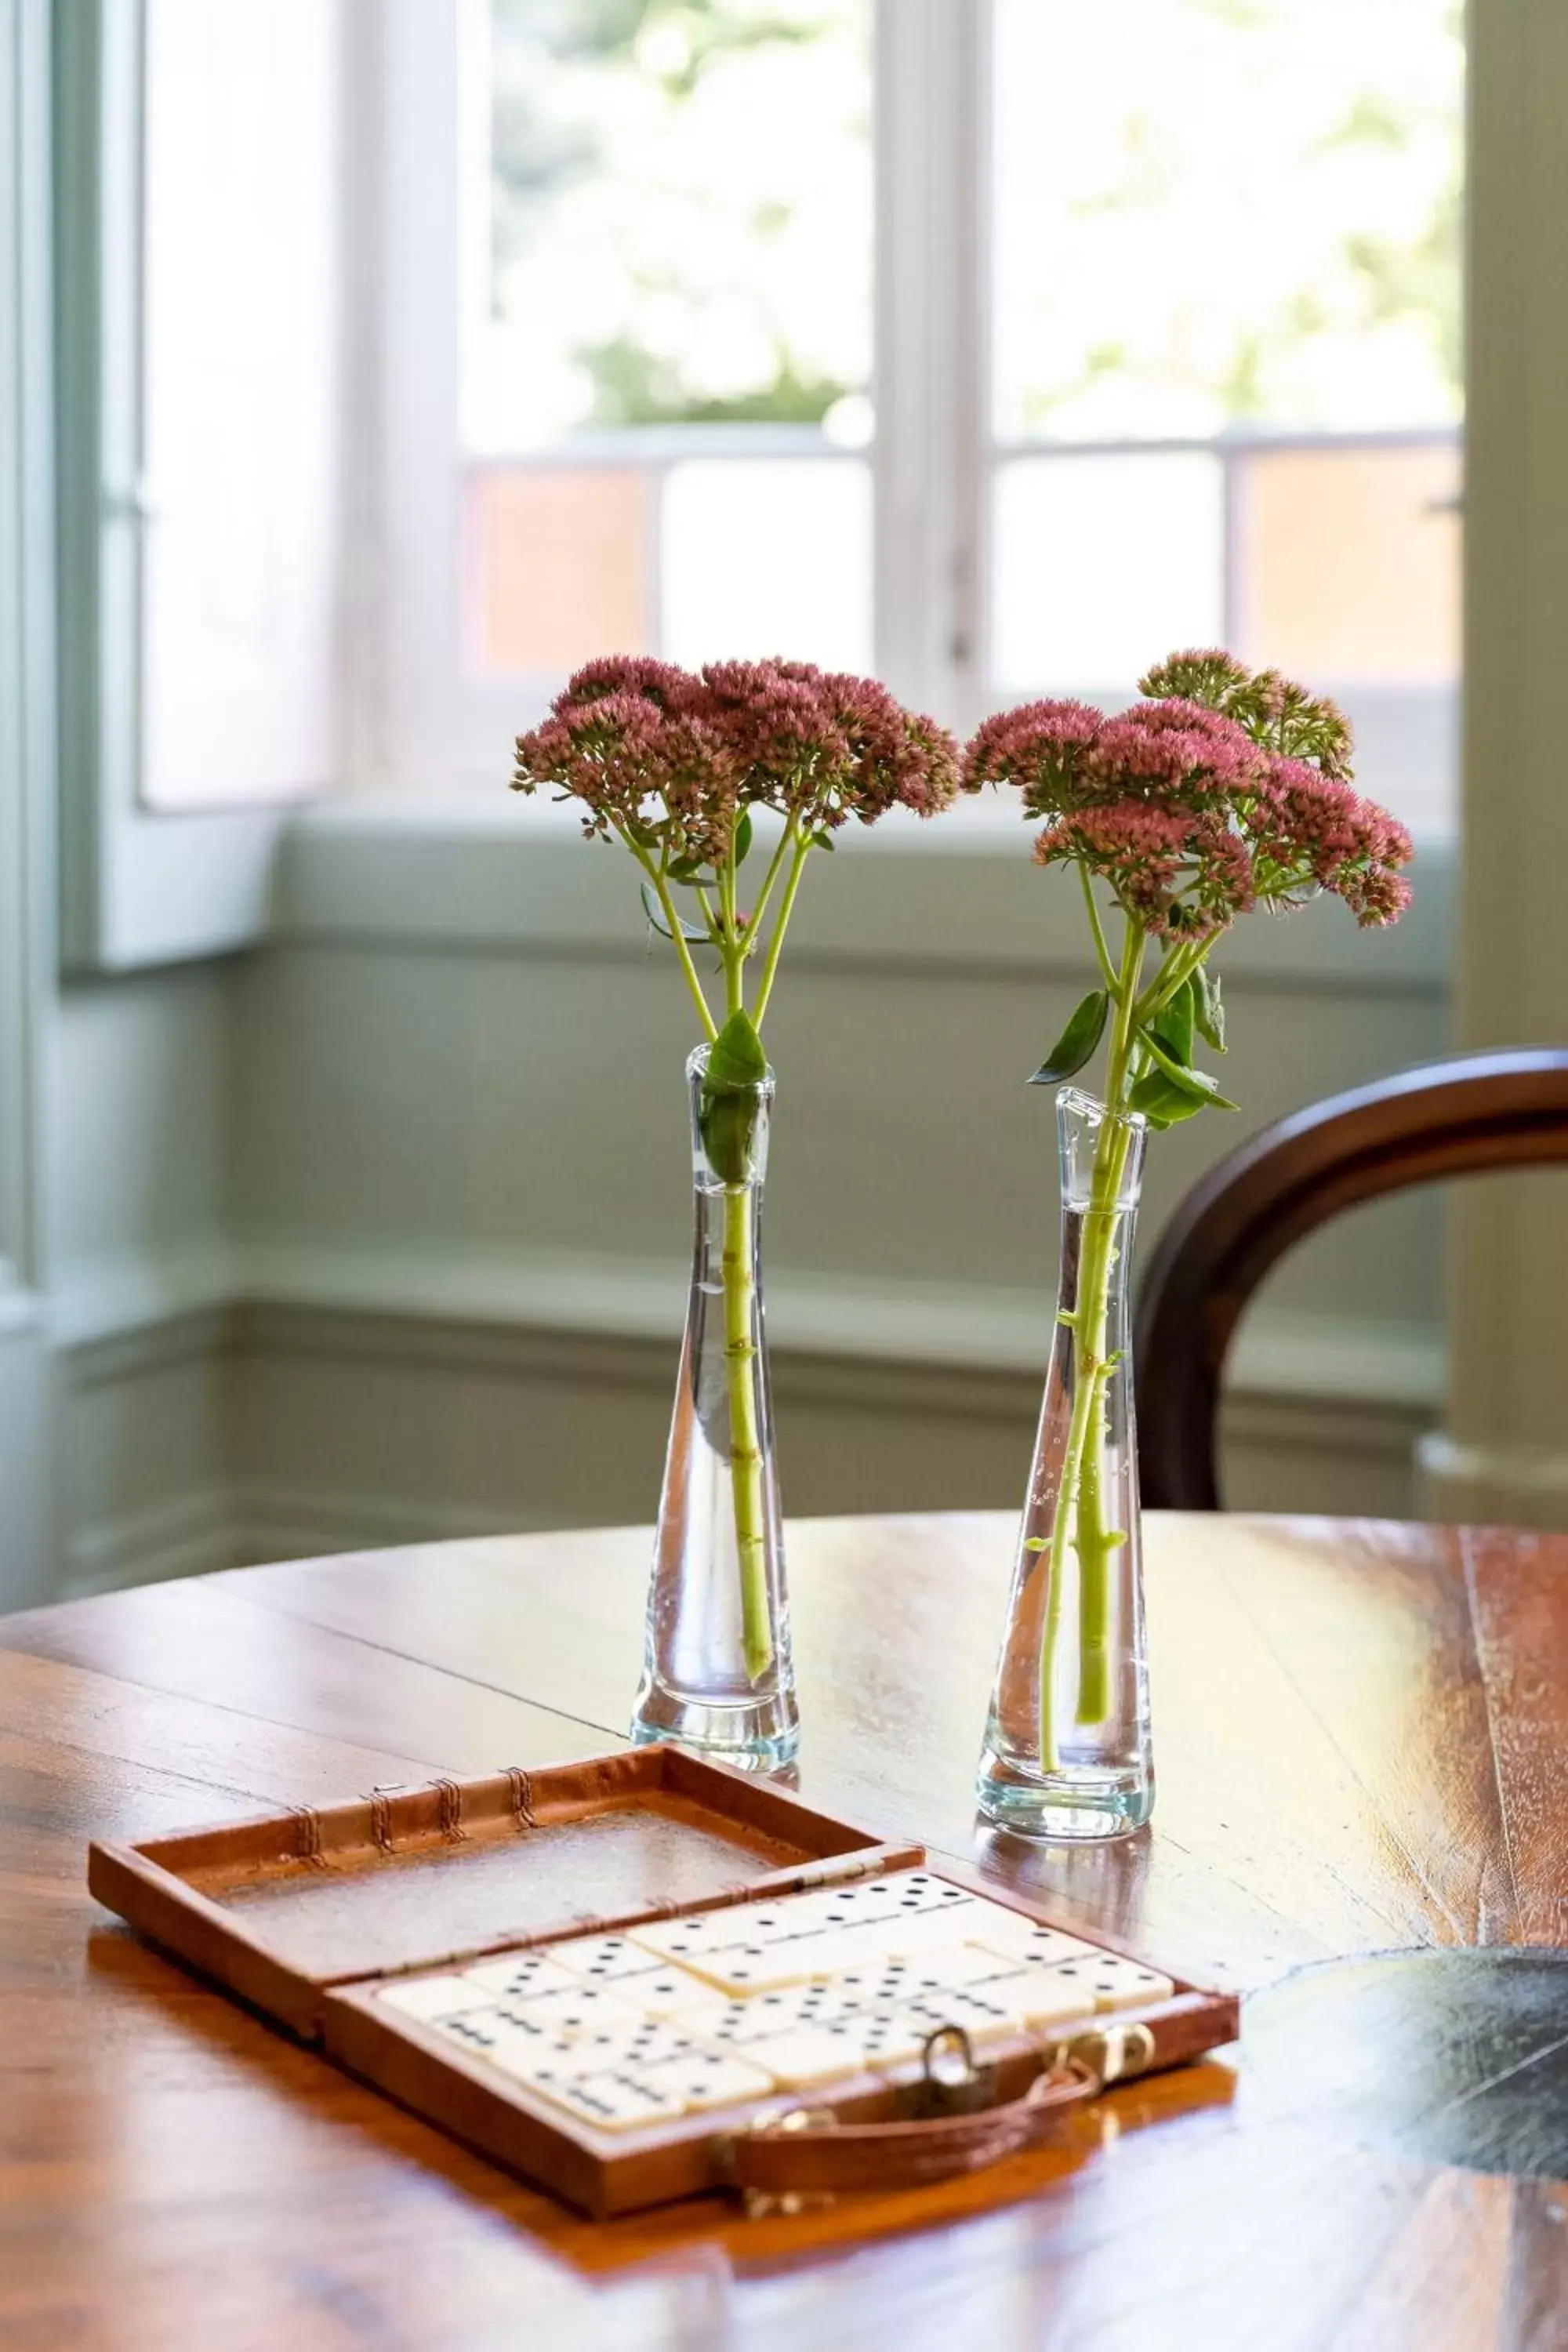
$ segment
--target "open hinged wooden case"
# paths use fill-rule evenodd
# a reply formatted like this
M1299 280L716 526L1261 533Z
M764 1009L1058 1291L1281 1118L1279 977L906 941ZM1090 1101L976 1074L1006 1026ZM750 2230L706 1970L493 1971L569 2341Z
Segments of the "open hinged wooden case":
M979 1877L821 1813L777 1787L668 1748L650 1747L545 1769L398 1790L89 1853L93 1895L153 1939L426 2118L592 2214L604 2216L727 2185L774 2195L897 2185L974 2168L1042 2136L1055 2108L1095 2094L1115 2076L1175 2064L1235 2036L1237 2006L1068 1933Z

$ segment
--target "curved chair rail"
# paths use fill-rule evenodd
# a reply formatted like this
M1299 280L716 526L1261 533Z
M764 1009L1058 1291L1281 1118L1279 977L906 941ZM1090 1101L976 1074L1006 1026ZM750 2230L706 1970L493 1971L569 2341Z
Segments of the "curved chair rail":
M1521 1048L1457 1056L1326 1098L1266 1128L1221 1161L1186 1195L1163 1230L1148 1266L1137 1312L1136 1363L1142 1498L1152 1507L1218 1509L1215 1445L1220 1382L1236 1327L1257 1286L1289 1247L1341 1213L1387 1192L1448 1177L1568 1160L1568 1050Z

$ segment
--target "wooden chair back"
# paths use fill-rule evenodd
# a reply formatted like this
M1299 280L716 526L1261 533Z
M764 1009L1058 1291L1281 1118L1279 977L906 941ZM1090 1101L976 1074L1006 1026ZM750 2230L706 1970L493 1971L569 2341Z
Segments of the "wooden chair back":
M1225 1362L1238 1320L1263 1277L1291 1245L1339 1213L1383 1194L1449 1177L1568 1160L1568 1051L1531 1047L1469 1054L1418 1067L1310 1105L1264 1129L1212 1169L1184 1198L1163 1231L1146 1271L1137 1314L1136 1352L1140 1464L1143 1501L1150 1507L1210 1511L1220 1507L1215 1461L1218 1403Z

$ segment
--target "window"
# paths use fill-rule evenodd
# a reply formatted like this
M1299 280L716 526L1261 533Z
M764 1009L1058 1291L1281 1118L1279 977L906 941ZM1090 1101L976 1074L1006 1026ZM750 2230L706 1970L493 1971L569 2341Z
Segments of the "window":
M99 968L209 953L253 939L266 921L272 850L284 806L331 785L337 776L340 112L336 12L305 0L82 0L54 14L57 374L59 400L60 748L66 956Z
M1173 644L1226 639L1249 658L1296 667L1342 695L1361 726L1366 778L1428 832L1449 823L1458 667L1458 255L1462 37L1453 0L462 0L454 9L382 11L387 71L385 547L389 554L386 771L400 783L493 785L510 734L588 652L649 649L680 660L775 649L881 673L962 730L999 702L1037 691L1129 696L1140 667Z
M336 213L336 74L330 17L308 0L145 0L142 161L141 466L132 496L140 533L143 675L139 792L145 806L168 811L300 797L330 785L335 771L335 289L330 247Z
M763 653L784 642L837 667L871 661L870 504L871 177L868 0L731 0L704 10L543 6L531 0L495 0L482 58L489 142L468 219L474 303L463 352L465 602L470 657L478 666L550 677L610 645L696 662L722 650Z
M1062 0L995 0L993 198L994 215L992 681L997 691L1125 689L1154 645L1226 640L1245 658L1296 669L1340 693L1360 718L1367 752L1408 814L1440 821L1453 781L1442 741L1458 673L1459 263L1462 44L1456 0L1125 0L1087 10ZM1042 112L1042 92L1070 91L1071 103Z

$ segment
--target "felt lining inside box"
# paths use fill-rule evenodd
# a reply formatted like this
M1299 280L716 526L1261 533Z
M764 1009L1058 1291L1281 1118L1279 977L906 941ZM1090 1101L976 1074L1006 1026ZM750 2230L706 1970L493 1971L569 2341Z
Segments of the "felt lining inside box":
M542 1936L731 1899L819 1868L834 1873L920 1849L885 1847L861 1830L816 1811L783 1790L659 1747L541 1770L383 1792L350 1804L296 1811L153 1841L134 1849L93 1849L89 1880L105 1901L176 1950L270 2008L280 2004L224 1965L226 1948L258 1958L298 1987L321 1987L441 1962L447 1955L500 1950ZM281 2011L297 2031L310 2023L298 2000Z

